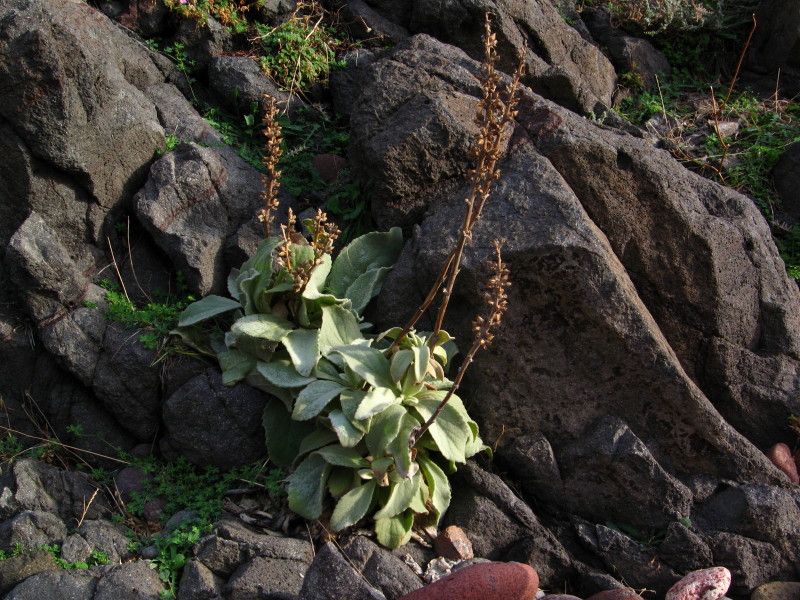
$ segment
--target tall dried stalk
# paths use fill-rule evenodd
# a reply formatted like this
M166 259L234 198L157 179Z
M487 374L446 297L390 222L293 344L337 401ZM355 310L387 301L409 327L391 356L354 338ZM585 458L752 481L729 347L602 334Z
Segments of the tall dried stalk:
M264 152L262 156L262 163L266 172L262 174L262 187L261 198L265 206L258 215L258 220L264 224L265 237L270 237L271 231L271 224L275 218L272 212L279 207L278 193L281 173L276 167L282 154L281 145L282 133L281 128L276 119L278 112L277 104L274 98L265 95L265 110L263 120L265 125L264 134L266 139Z
M495 67L497 61L496 38L491 29L491 24L487 13L484 39L485 59L483 89L483 97L478 106L476 121L480 128L479 135L469 154L473 167L466 176L470 186L465 202L466 207L457 242L446 259L426 298L393 343L392 349L396 348L437 297L441 287L442 301L438 311L431 342L432 346L438 337L460 267L463 251L468 241L472 240L472 231L489 196L491 184L501 175L497 163L502 153L501 146L504 133L516 115L517 94L520 80L524 72L524 64L522 56L509 84L505 89L501 84L501 77Z
M494 240L495 258L487 263L493 274L487 283L486 290L484 297L489 308L488 314L484 316L478 316L471 326L475 337L473 343L458 371L452 385L431 416L421 427L415 429L409 441L409 447L413 447L416 443L434 422L443 410L452 396L458 389L467 369L472 362L476 353L482 348L489 346L495 337L493 332L499 325L508 307L507 288L511 285L509 277L509 270L503 261L501 253L502 241Z

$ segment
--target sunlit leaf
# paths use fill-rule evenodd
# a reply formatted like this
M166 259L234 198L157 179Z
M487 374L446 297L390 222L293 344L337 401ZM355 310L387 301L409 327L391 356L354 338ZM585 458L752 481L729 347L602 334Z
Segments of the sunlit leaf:
M362 420L370 417L382 411L393 404L399 403L400 399L393 390L381 387L376 387L369 390L365 395L354 415L356 420Z
M333 465L354 468L366 468L370 465L357 449L343 447L336 444L332 444L321 448L315 451L315 454L319 454L329 463Z
M336 409L331 411L328 415L331 425L336 433L340 443L343 447L350 448L354 447L364 436L364 431L356 427L346 416L341 410Z
M397 260L403 247L402 230L396 227L387 232L374 232L363 235L353 241L341 251L332 266L329 282L329 287L336 296L344 297L347 290L359 276L373 269L393 266Z
M308 420L318 415L328 404L332 399L336 397L347 388L335 382L323 380L317 380L306 387L302 390L296 399L292 417L297 420Z
M259 361L256 365L256 370L270 382L276 386L282 388L295 388L305 386L316 380L315 378L305 377L299 374L292 363L288 360L273 360L269 362Z
M428 432L435 442L440 452L446 459L461 463L466 462L466 447L474 441L468 418L461 402L456 396L452 396L442 411L429 428ZM433 415L446 392L431 391L428 397L418 396L418 403L412 408L426 421Z
M430 500L436 512L437 521L447 509L451 500L451 489L446 475L438 465L420 453L416 456L423 473L430 493Z
M394 389L395 385L391 378L389 361L380 350L368 346L352 344L335 348L335 352L341 355L348 367L374 387L380 387Z
M319 330L313 329L304 329L300 328L292 331L285 336L282 341L288 352L295 367L300 375L309 376L316 365L320 353L319 346Z
M375 527L376 535L379 543L391 549L396 549L409 541L413 524L413 512L408 510L403 513L394 517L376 520Z
M403 377L414 358L414 353L409 349L404 349L396 352L391 360L390 371L391 378L395 382L399 382Z
M237 309L242 308L239 302L224 297L213 295L209 295L202 299L191 304L184 309L179 318L178 326L183 327L195 324L215 316Z
M322 306L322 318L319 336L319 347L323 356L327 356L333 348L350 344L354 341L362 338L356 317L348 310L338 305Z
M371 299L379 293L384 281L391 270L391 267L382 267L367 271L354 280L344 293L344 297L351 300L353 309L360 315L361 315Z
M274 342L279 342L289 333L294 329L294 325L288 321L272 314L255 314L240 318L231 326L231 332L238 338L243 336L267 340Z
M413 478L407 479L402 479L393 485L389 497L381 510L375 513L374 518L379 519L393 517L406 510L419 495L419 489L424 483L421 473L418 472Z
M367 446L371 455L376 458L383 457L390 442L396 438L400 428L403 417L407 414L407 410L403 407L399 405L393 405L373 417L370 428L365 437Z
M365 483L353 489L340 498L332 514L330 523L333 531L340 531L345 528L353 525L365 516L371 506L377 483L373 480Z

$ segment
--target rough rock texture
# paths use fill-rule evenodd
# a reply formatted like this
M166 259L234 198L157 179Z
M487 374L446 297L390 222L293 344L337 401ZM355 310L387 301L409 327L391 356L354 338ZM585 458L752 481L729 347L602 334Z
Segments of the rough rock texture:
M185 273L190 290L196 294L221 293L224 289L224 283L230 269L224 259L224 242L246 221L254 218L261 183L260 174L237 157L189 143L183 144L154 163L147 183L135 198L136 212L159 246L171 259L174 265Z
M609 104L616 82L614 70L607 58L594 46L587 42L565 22L554 5L548 1L500 0L415 0L409 28L412 33L426 33L444 42L461 48L475 60L483 60L482 40L485 13L490 13L498 41L499 67L507 73L513 72L519 52L523 52L527 72L523 81L538 93L572 110L586 114Z
M0 32L0 117L11 125L34 155L73 177L93 198L92 210L104 214L126 196L130 197L142 181L155 150L162 146L164 134L153 108L138 88L163 80L163 75L147 57L148 51L89 5L77 0L55 3L43 3L32 0L6 0L1 7L4 14Z
M385 596L370 585L343 556L332 542L327 542L319 550L313 563L306 573L300 596L303 600L338 600L345 597L352 600L385 600Z
M264 405L269 397L265 393L244 384L229 387L222 384L221 374L215 369L209 369L190 380L169 397L163 407L163 421L167 431L166 437L162 439L162 451L177 452L196 465L213 465L224 468L247 465L264 456L266 449L263 426L261 422Z
M666 600L693 600L699 598L706 600L716 600L724 596L728 589L731 581L731 573L723 567L715 567L696 571L688 574L675 584L667 593L665 597Z
M783 94L789 98L800 93L800 0L768 0L759 4L756 14L758 25L748 52L748 65L750 69L764 76L763 81L768 90L774 88L778 80Z
M355 536L342 547L343 552L355 565L371 585L383 593L387 600L394 600L422 586L422 581L409 567L406 563L397 556L382 548L366 537L362 536Z
M31 459L20 459L6 466L0 479L0 518L7 519L16 515L23 511L40 511L56 515L71 527L75 526L81 518L96 519L110 516L110 507L103 496L95 493L98 489L84 475L74 472L62 471L50 465Z
M800 141L787 147L773 169L773 178L776 189L781 197L783 208L792 218L800 220Z

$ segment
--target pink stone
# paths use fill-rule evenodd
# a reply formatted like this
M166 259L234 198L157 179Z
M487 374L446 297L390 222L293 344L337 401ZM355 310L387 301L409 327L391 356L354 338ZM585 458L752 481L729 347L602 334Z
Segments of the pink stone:
M440 556L453 560L467 560L474 557L473 548L471 542L464 531L459 527L452 525L439 533L434 542L434 548Z
M539 577L535 570L528 565L512 562L490 562L476 564L459 570L435 582L413 591L397 600L533 600L538 589Z
M585 600L643 600L642 597L631 588L619 588L617 589L605 590L592 595Z
M798 467L790 449L785 443L779 443L775 445L766 453L771 462L780 470L787 475L792 482L796 484L800 483L800 476L798 476Z
M669 589L664 600L716 600L724 596L731 584L731 573L726 567L713 567L706 569L690 572Z

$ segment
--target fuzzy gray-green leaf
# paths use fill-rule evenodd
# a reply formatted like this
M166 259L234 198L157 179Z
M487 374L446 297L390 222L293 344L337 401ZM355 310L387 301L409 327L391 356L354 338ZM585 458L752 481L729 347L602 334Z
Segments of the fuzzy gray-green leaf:
M256 365L256 370L271 383L276 386L282 388L296 388L305 386L317 380L312 377L305 377L298 373L293 364L288 360L273 360L269 362L259 361Z
M396 549L409 541L413 524L413 512L408 510L403 513L393 517L376 520L375 527L376 535L379 543L391 549Z
M296 420L308 420L318 415L328 404L332 399L336 397L347 388L335 382L323 380L318 380L310 384L301 391L296 400L292 416Z
M318 518L322 514L323 503L327 480L332 466L317 454L312 454L300 464L289 478L288 495L290 508L294 513L311 520Z
M367 392L358 407L354 415L355 419L360 421L368 418L382 411L391 405L399 403L401 399L396 394L393 390L383 387L374 387Z
M403 349L398 351L397 351L391 359L390 372L391 377L394 382L399 382L403 377L414 358L414 353L409 349Z
M353 313L339 305L322 306L322 318L319 336L319 345L321 353L325 357L333 348L349 344L362 337L357 320Z
M338 438L341 445L346 448L352 448L364 437L364 431L356 427L341 410L336 409L331 411L328 416L331 424Z
M442 455L447 459L463 464L466 460L466 448L472 441L473 434L467 416L460 401L454 395L433 423L428 430ZM425 421L432 416L446 392L430 392L431 396L425 397L418 397L419 402L413 407Z
M256 365L256 361L252 358L236 350L231 350L217 355L222 371L222 381L224 385L231 386L245 378L248 374Z
M371 269L362 274L352 282L344 294L344 297L351 300L353 309L360 315L361 315L371 299L378 294L386 277L393 267L379 267L381 268Z
M276 342L280 341L290 332L294 329L294 325L288 321L272 314L255 314L240 318L231 326L231 332L238 338L243 336Z
M419 494L419 489L424 483L421 473L417 472L415 476L409 479L402 479L393 485L389 497L382 509L375 513L374 518L378 519L394 517L408 508Z
M282 343L286 348L296 369L300 375L306 376L310 375L319 358L319 330L313 329L295 329L289 333L283 338Z
M361 236L353 241L340 252L332 267L328 286L337 297L344 297L347 290L359 276L371 270L383 267L392 267L398 259L403 246L402 232L400 228L395 227L388 232L374 232Z
M181 314L179 318L178 326L182 327L192 325L215 316L237 309L241 308L240 303L225 297L214 295L210 295L189 305Z
M451 500L451 489L446 475L436 463L418 453L417 460L423 473L430 492L430 500L437 514L437 521L447 509Z
M383 457L391 441L397 437L403 418L407 413L406 409L399 405L393 405L373 417L369 430L366 435L366 444L371 455L376 458Z
M329 463L333 465L347 467L356 469L367 468L369 464L359 451L352 448L347 448L334 444L319 448L315 453L323 457Z
M375 388L380 387L392 389L396 388L391 377L389 361L380 350L368 346L352 345L335 348L335 352L341 355L347 365L362 378Z
M353 525L365 516L371 505L376 488L376 482L372 480L349 491L339 500L335 508L331 517L331 526L334 531L340 531L345 528Z

